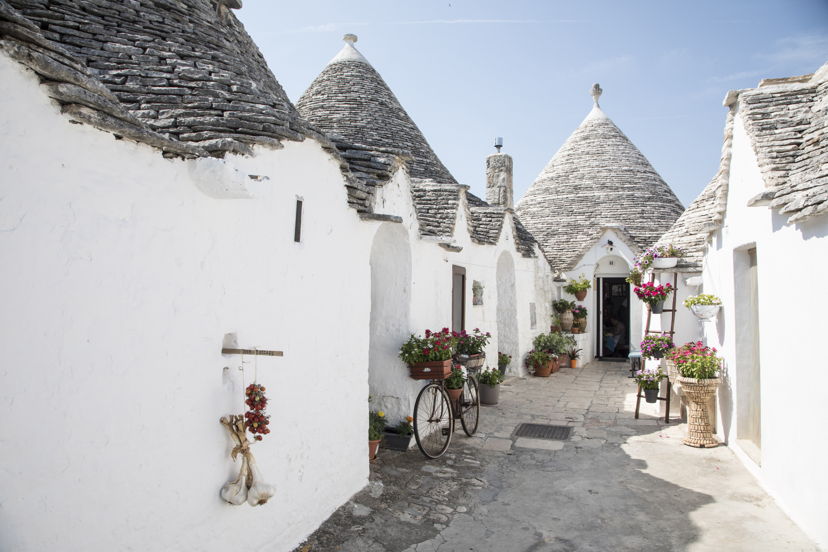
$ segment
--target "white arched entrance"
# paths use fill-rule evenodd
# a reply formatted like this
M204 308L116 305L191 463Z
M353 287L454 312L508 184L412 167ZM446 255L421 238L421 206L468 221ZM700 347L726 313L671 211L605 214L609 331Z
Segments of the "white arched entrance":
M511 355L513 359L510 365L510 370L519 373L521 364L519 357L519 338L517 318L517 304L514 260L509 252L503 251L498 259L496 276L497 284L497 339L498 351Z
M383 223L378 230L373 241L370 258L371 286L370 336L369 347L369 386L373 407L386 411L389 425L393 425L413 410L409 392L412 384L405 366L398 357L399 347L410 336L409 323L411 288L411 254L408 233L401 224Z

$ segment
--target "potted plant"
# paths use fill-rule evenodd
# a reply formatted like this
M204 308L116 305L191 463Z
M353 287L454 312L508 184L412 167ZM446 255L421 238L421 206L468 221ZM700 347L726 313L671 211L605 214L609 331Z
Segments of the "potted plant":
M721 299L714 295L708 294L699 294L701 295L691 296L684 300L683 305L692 311L695 316L701 319L711 319L716 316L722 304Z
M504 377L503 373L499 370L492 369L488 369L480 373L479 377L480 389L480 400L481 404L494 405L499 403L499 389Z
M640 388L644 390L645 398L646 402L651 403L657 402L659 390L660 382L667 377L660 366L653 368L645 368L635 372L634 377Z
M437 333L427 329L424 337L412 335L401 347L399 355L403 362L408 363L411 379L442 379L449 375L451 368L451 361L456 340L451 334L448 328L444 328Z
M569 367L573 369L577 368L577 361L580 357L580 353L582 352L582 349L573 346L568 350L567 354L570 358L570 362Z
M634 288L634 292L638 298L647 304L653 314L661 314L663 311L663 303L674 290L671 284L656 285L650 281Z
M455 341L455 361L465 366L467 370L476 371L485 363L485 355L484 350L491 338L490 332L482 332L479 328L475 328L472 334L469 334L464 330L460 332L452 332L452 336Z
M646 248L636 259L633 266L643 273L651 268L658 269L666 269L676 266L678 259L684 255L682 250L670 244Z
M551 319L550 332L554 332L561 331L561 324L560 317L558 313L552 312Z
M538 377L547 377L552 373L551 359L551 355L545 351L533 349L527 353L526 360L526 365L534 370L534 375Z
M454 405L456 405L462 393L465 378L462 370L457 366L452 367L449 375L445 379L444 384L448 394Z
M553 332L548 334L540 334L534 338L533 343L534 349L545 352L550 356L551 366L551 371L555 372L560 368L559 360L560 356L566 354L571 347L575 345L575 341L573 337L559 332Z
M717 388L721 381L719 375L721 360L718 356L715 348L705 346L701 341L687 343L668 352L668 358L674 362L679 375L676 379L680 383L683 394L687 397L690 412L688 418L688 437L684 439L683 443L690 446L703 448L714 447L719 444L712 434L712 428L707 415L707 403L715 396Z
M587 308L581 305L577 305L573 307L572 312L574 319L574 325L578 327L582 333L586 331L587 320L587 316L588 312Z
M626 282L635 286L640 286L642 282L643 278L643 273L639 266L634 266L631 270L629 274L626 278Z
M512 357L507 354L502 352L498 352L498 367L501 373L505 375L506 369L511 361Z
M558 315L562 330L566 332L570 331L574 320L571 310L575 305L575 303L564 299L553 301L552 305L554 310Z
M584 274L580 274L578 279L570 280L567 285L563 288L565 292L575 296L578 301L582 301L586 298L587 291L591 286L591 282L585 278Z
M659 359L663 358L666 353L675 346L669 333L664 333L660 334L649 334L644 337L640 344L641 354L646 358L652 358Z
M369 444L369 460L372 460L376 457L380 442L382 438L385 425L385 415L383 411L372 411L369 411L368 442Z
M413 433L413 416L407 416L395 426L387 426L384 429L383 444L388 449L400 451L408 451Z

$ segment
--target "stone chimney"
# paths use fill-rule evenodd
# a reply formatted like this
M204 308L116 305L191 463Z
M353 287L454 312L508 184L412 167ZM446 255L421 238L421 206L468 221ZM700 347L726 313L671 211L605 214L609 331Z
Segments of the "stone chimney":
M499 152L489 155L486 159L486 201L493 206L498 206L511 209L513 206L513 160L508 154L500 153L500 149L502 146L502 138L497 138L495 146Z

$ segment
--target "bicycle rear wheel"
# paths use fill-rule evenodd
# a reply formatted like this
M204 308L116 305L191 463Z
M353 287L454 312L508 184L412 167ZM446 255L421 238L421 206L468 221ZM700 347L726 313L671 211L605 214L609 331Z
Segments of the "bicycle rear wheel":
M479 390L476 378L469 375L464 383L463 392L460 402L460 414L461 424L465 433L470 437L477 431L479 420L479 410L480 406L479 395Z
M440 384L432 382L424 387L418 395L414 407L413 426L416 442L421 452L428 458L433 459L442 455L448 447L453 433L453 418L449 398Z

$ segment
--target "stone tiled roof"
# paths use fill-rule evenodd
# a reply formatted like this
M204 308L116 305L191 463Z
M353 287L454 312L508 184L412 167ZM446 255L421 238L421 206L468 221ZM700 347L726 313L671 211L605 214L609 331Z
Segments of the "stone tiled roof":
M679 261L675 271L684 272L700 272L709 234L720 226L724 215L729 178L734 118L733 113L729 111L726 123L719 170L702 192L687 208L668 231L658 240L657 245L672 244L684 250L684 255Z
M198 0L0 0L0 36L4 50L13 58L27 65L41 77L49 93L69 116L95 126L179 154L223 154L227 152L249 153L253 143L279 147L281 140L301 140L314 133L308 129L267 66L261 53L225 4Z
M327 66L313 82L297 102L297 107L302 116L333 140L363 145L368 148L400 150L407 153L411 159L406 164L412 178L445 183L457 182L437 157L418 128L400 104L398 100L379 74L353 46L356 37L349 38L341 51Z
M481 207L470 207L470 233L472 240L478 243L494 245L498 242L501 233L506 210L501 207L491 206Z
M828 100L825 95L828 88L828 62L812 76L784 79L769 79L761 82L758 88L739 92L736 101L759 164L768 192L764 197L771 198L771 207L788 216L788 221L794 223L828 212Z
M341 168L346 178L346 187L349 205L361 213L368 213L373 211L373 198L376 188L388 182L396 170L400 168L407 158L404 153L397 150L375 148L339 141L330 141L332 152L337 154L342 161Z
M641 153L597 105L553 157L519 203L516 210L521 220L536 239L550 263L558 270L571 270L600 236L603 227L620 225L634 239L637 246L642 249L651 245L671 226L683 211L683 207L673 192Z
M412 183L412 197L420 228L420 235L425 236L451 238L454 233L457 212L460 202L460 186L456 184L446 184L427 181L416 181Z

